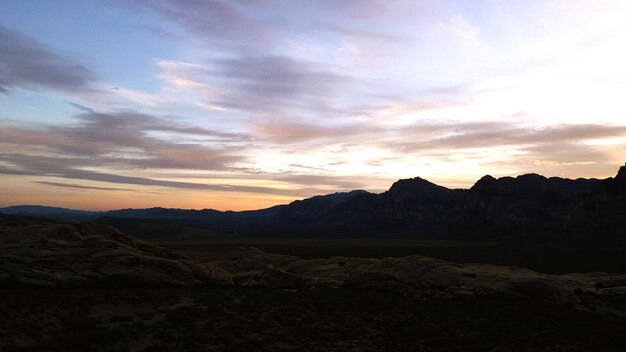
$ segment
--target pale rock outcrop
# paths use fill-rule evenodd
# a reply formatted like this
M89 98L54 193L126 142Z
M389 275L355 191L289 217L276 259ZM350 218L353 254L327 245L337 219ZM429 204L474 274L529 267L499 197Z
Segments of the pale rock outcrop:
M302 259L294 256L267 254L255 248L247 247L234 252L216 255L209 263L232 273L234 281L242 285L290 288L343 287L370 288L390 290L420 298L440 298L447 299L499 295L525 297L563 304L577 306L583 309L602 310L603 297L626 297L626 274L592 273L558 275L544 274L522 268L473 263L459 264L437 259L416 255L399 258L361 258L339 257L311 259ZM615 314L622 314L626 312L614 311Z

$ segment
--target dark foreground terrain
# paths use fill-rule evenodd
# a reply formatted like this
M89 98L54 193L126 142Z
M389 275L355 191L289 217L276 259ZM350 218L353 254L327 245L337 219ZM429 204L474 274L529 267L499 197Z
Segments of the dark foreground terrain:
M444 300L440 299L419 300L377 290L327 289L298 291L255 288L223 288L205 289L180 288L176 289L13 289L0 291L0 343L5 351L281 351L599 351L622 351L626 343L626 319L602 316L540 301L519 298L501 297Z
M239 242L161 243L171 249L136 239L112 227L86 222L62 222L12 216L0 216L0 351L404 351L623 351L626 344L626 273L618 268L620 247L603 247L612 267L581 246L578 265L571 248L556 256L555 247L528 246L515 256L512 250L496 256L502 244L443 242L397 242L384 245L375 241L264 241L255 243L266 251ZM550 273L538 269L561 261L562 266ZM580 262L598 270L578 270ZM499 262L511 254L510 262ZM528 270L532 263L543 263ZM272 254L272 249L285 254Z
M308 259L319 258L327 258L335 256L377 258L419 255L460 263L483 263L487 264L522 267L544 273L557 274L593 272L626 273L626 245L582 244L540 244L499 241L459 241L393 240L353 239L348 240L300 239L205 239L203 240L159 240L153 241L161 246L198 259L209 257L214 254L232 251L243 246L252 246L266 252L292 255Z

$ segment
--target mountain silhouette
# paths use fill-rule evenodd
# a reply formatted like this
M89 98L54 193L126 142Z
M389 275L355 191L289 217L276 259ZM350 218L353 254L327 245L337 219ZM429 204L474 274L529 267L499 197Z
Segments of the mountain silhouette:
M506 238L524 236L539 236L559 240L598 240L623 241L626 237L626 166L622 166L615 177L604 179L569 179L532 174L498 178L484 176L468 189L449 189L418 177L398 180L386 192L375 194L360 190L318 196L260 210L236 212L232 211L171 209L163 208L129 209L95 212L36 206L17 206L0 209L2 213L68 220L89 220L115 226L138 237L146 236L145 229L153 229L161 237L187 228L208 230L217 235L273 237L388 238L443 239Z

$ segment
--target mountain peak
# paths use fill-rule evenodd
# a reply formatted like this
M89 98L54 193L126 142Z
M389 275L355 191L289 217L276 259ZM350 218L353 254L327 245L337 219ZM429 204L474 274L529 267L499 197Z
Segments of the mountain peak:
M452 191L445 187L437 185L419 177L415 177L410 179L402 179L395 182L391 187L387 193L394 199L436 199L447 198Z
M548 179L545 176L537 174L538 173L529 173L527 174L523 174L516 177L516 179L526 180L539 181L544 181Z
M475 191L482 192L493 189L497 183L497 179L490 175L485 175L476 182L470 189L470 191Z
M617 174L613 179L609 181L609 186L608 186L611 191L612 192L623 195L626 194L626 165L625 165L621 167L620 168Z
M618 172L618 173L615 178L618 179L626 181L626 164L623 166L621 166Z
M393 183L388 192L394 192L403 191L408 189L412 190L430 188L437 187L435 188L441 187L429 181L419 177L416 177L408 179L401 179Z

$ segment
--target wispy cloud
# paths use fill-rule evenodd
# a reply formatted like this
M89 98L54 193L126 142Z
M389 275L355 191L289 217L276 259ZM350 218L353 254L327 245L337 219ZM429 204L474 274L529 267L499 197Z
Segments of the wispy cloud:
M4 126L0 132L1 139L0 144L21 146L22 150L32 153L50 153L65 158L72 157L77 161L89 166L93 165L144 168L176 168L218 170L228 169L228 164L244 159L238 152L238 144L248 141L253 137L242 133L229 133L193 126L179 124L169 118L152 116L131 111L107 113L88 111L76 116L78 124L67 126L38 126L34 128ZM177 140L176 135L183 135L182 141Z
M433 149L444 149L449 150L479 148L486 148L502 146L515 146L526 147L536 145L556 145L562 143L572 144L589 140L626 136L626 126L615 125L581 124L542 126L529 126L519 125L503 122L472 122L468 123L428 124L411 126L410 130L414 131L413 137L422 134L421 138L411 141L391 141L387 145L391 148L406 152Z
M95 74L87 67L54 51L43 44L20 33L0 26L0 92L7 92L15 88L47 88L68 91L75 91L88 88L95 80Z
M192 64L183 62L163 61L157 63L157 67L161 70L161 76L168 84L183 89L197 89L205 92L206 103L221 108L238 110L258 116L265 116L279 112L283 113L296 111L309 113L313 111L327 114L337 110L337 96L343 94L341 89L346 89L351 81L350 77L325 64L305 61L284 56L270 55L248 55L227 58L213 59L201 64Z
M0 153L0 174L56 177L72 180L79 180L143 186L155 186L195 190L298 196L308 196L323 192L317 186L329 186L343 188L362 185L355 182L348 182L339 177L303 175L285 173L278 175L253 173L256 178L265 179L297 186L281 188L220 183L189 182L177 180L135 176L147 170L194 170L228 172L246 175L246 170L232 164L246 160L246 145L254 139L248 134L223 132L174 122L170 117L160 117L129 111L102 113L77 105L82 112L75 116L77 123L69 126L40 126L3 125L0 131L0 143L7 152ZM39 182L53 186L79 189L108 190L130 190L117 188L108 188L53 182ZM212 178L223 178L216 174Z
M33 183L57 187L74 189L83 190L87 190L110 191L126 191L135 192L136 190L125 188L115 188L103 187L87 186L75 184L63 183L55 182L35 181Z
M74 165L69 165L58 158L39 157L35 158L21 155L0 154L0 160L17 165L17 167L0 166L0 174L34 176L48 176L67 179L103 182L117 184L144 186L154 186L192 190L196 190L243 193L253 193L273 195L304 196L310 196L319 192L319 188L303 188L291 189L257 186L200 183L154 179L143 177L129 176L104 172L84 170Z
M271 21L266 21L255 16L255 10L261 10L264 6L254 1L222 1L218 0L202 1L172 1L143 0L130 3L121 1L120 6L132 9L134 11L148 11L168 21L177 25L195 38L201 38L204 45L218 46L238 49L263 47L267 43L277 39L277 33L273 30L274 26Z
M318 186L322 185L335 187L339 189L348 190L363 188L365 184L361 182L349 179L349 178L341 176L316 175L308 174L293 174L291 175L287 174L282 176L277 177L276 180L292 183L300 185Z

